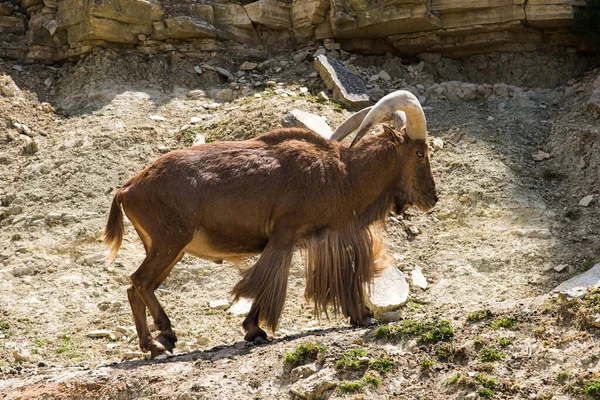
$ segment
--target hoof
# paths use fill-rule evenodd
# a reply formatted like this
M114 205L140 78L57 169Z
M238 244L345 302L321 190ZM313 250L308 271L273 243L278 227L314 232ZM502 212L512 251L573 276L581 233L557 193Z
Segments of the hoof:
M175 344L177 340L177 338L173 332L168 332L170 333L160 333L156 339L163 347L166 351L171 352L172 352L175 347Z
M258 344L268 343L267 336L266 332L260 328L258 327L254 327L249 330L246 334L244 338L247 342L252 342Z
M157 358L168 352L167 351L166 348L160 343L157 341L153 341L150 345L151 358Z
M365 317L357 321L352 321L352 325L355 326L360 327L364 327L371 326L377 324L378 321L375 319L369 316L367 317Z

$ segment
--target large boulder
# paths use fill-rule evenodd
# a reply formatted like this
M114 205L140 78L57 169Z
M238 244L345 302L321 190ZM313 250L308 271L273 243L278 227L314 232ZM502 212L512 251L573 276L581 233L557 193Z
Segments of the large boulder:
M219 39L226 40L232 40L236 42L250 44L258 44L260 41L251 21L243 6L236 4L214 4L214 25L217 30L217 35Z
M163 21L154 22L153 25L154 30L153 34L153 38L159 40L169 38L177 39L196 38L216 38L216 29L210 22L187 16L177 16L179 17L168 18Z
M262 25L268 28L277 30L284 29L291 29L292 27L290 12L290 6L275 0L261 0L248 4L244 7L250 20L254 23Z
M380 276L375 278L373 284L368 293L366 300L367 306L373 311L375 318L379 318L383 314L389 311L393 311L401 306L407 301L409 293L409 286L404 274L397 268L390 266L384 270Z
M361 109L370 105L370 101L366 86L360 78L351 72L338 60L327 57L324 55L318 55L314 61L314 67L327 87L333 92L333 98L343 104L352 109Z
M287 127L296 127L308 129L313 131L326 139L330 139L333 133L332 130L324 119L318 115L297 109L293 109L286 114L283 119L282 124Z

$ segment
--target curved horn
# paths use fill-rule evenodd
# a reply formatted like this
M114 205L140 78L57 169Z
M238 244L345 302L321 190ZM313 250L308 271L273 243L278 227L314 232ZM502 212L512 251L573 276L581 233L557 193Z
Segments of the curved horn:
M417 98L410 92L404 90L400 90L391 93L385 96L376 103L364 118L358 129L358 131L350 147L354 146L371 128L389 118L392 113L398 110L405 111L407 122L407 135L412 139L426 139L427 135L426 126L426 120L421 106Z
M342 140L358 128L366 116L373 107L374 106L372 106L365 108L358 112L354 114L337 127L333 133L330 140L340 141Z
M332 140L341 141L358 128L366 116L373 107L372 105L354 114L346 120L335 130L330 138ZM390 116L381 122L390 122L394 128L399 131L406 126L406 114L402 111L394 111Z

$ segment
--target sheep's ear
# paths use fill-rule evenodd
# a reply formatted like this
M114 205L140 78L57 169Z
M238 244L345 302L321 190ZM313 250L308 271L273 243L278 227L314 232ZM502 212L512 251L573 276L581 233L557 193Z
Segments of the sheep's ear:
M403 144L404 140L405 129L403 126L402 131L404 131L399 133L390 126L385 124L383 124L383 133L384 137L386 137L391 141L398 145Z

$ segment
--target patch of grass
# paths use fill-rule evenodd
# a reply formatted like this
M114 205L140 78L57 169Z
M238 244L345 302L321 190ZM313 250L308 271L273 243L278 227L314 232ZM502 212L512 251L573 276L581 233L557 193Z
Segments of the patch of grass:
M372 386L376 387L376 388L380 386L382 382L381 378L380 378L375 375L371 373L367 373L362 379L362 381L366 384L372 385Z
M73 342L71 337L67 335L62 335L58 337L58 341L57 346L54 350L55 354L63 355L70 359L74 359L82 357L76 350Z
M589 396L593 397L595 399L600 399L600 378L595 379L595 380L588 382L584 384L584 393Z
M381 358L377 358L373 360L369 363L369 368L378 371L382 373L387 372L391 370L395 364L395 361L392 359L387 357L383 357Z
M474 343L476 346L480 346L485 344L485 339L484 339L481 337L477 337L474 339Z
M358 370L363 369L365 364L361 362L360 358L366 357L369 353L363 348L354 348L350 350L345 352L343 358L339 360L335 363L335 369Z
M488 309L485 309L474 312L468 313L466 317L466 320L470 322L476 322L491 318L495 315Z
M4 321L0 321L0 331L5 331L11 328L9 322Z
M338 391L343 394L354 393L359 391L363 389L364 385L364 383L360 381L343 381L337 388Z
M17 241L22 239L22 235L17 233L11 235L11 241Z
M538 327L534 329L533 328L533 332L534 336L539 337L543 336L543 335L546 331L547 330L543 327Z
M460 373L456 373L453 375L445 381L445 384L450 385L452 385L458 383L458 382L462 376Z
M490 323L490 327L493 329L501 329L499 328L511 329L515 327L518 322L518 318L517 314L509 317L502 317Z
M319 353L323 353L327 350L323 345L316 343L312 342L308 342L302 344L298 346L294 352L287 352L284 354L283 361L291 367L295 367L305 363L310 359L316 359Z
M436 363L435 362L428 359L429 358L424 358L421 363L421 370L423 371L427 371L431 369Z
M480 351L480 360L483 362L492 362L500 360L505 357L505 355L496 351L495 349L488 347L483 347Z
M562 383L568 380L570 377L571 376L569 372L567 371L562 371L557 374L556 379L559 383Z
M446 360L450 358L454 352L454 350L453 346L449 343L444 343L437 348L436 348L434 352L437 357L442 360Z
M484 374L478 374L473 377L475 382L479 383L483 387L492 389L496 387L498 383L496 378L490 377Z
M498 339L498 343L501 347L505 347L510 345L514 342L512 341L514 340L504 337Z
M476 392L477 395L482 398L489 398L493 397L495 393L494 390L488 388L482 387L483 388L478 388Z
M410 337L418 337L419 344L433 344L442 341L452 341L454 338L454 328L447 320L419 321L410 319L406 319L394 324L384 325L379 326L371 335L378 339L392 340Z

